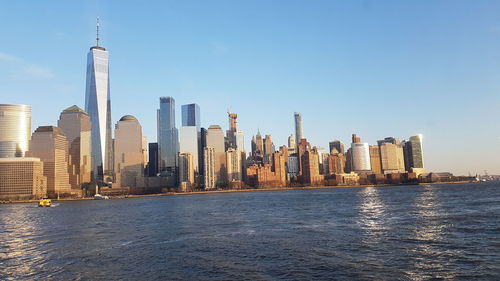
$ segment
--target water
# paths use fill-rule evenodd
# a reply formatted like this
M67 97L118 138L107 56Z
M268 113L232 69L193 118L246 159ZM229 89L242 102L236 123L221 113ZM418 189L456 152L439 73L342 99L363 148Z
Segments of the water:
M500 183L448 185L352 188L211 194L91 201L63 202L55 208L39 208L34 204L16 204L0 206L0 279L13 280L114 280L322 280L326 279L345 280L498 280L500 276Z

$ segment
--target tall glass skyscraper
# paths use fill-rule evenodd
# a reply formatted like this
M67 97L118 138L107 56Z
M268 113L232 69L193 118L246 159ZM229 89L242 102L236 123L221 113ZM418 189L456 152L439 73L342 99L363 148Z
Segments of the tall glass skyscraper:
M20 157L24 157L29 145L29 141L31 137L31 106L26 105L6 104L0 104L0 158Z
M175 126L175 100L171 97L160 97L160 108L157 112L158 123L157 131L158 141L159 167L160 171L166 171L175 172L177 165L177 156L179 149L178 129Z
M303 138L302 118L301 114L297 112L294 113L295 123L295 128L296 144L299 144L301 139Z
M91 47L87 57L86 87L85 104L85 111L89 114L92 125L91 133L92 149L92 179L99 180L109 181L113 171L113 161L111 119L111 108L109 78L109 54L107 50L99 45L99 25L97 22L97 31L96 46Z
M200 108L197 104L193 103L194 104L190 104L182 105L181 109L182 113L182 126L196 126L199 133L200 129L200 126L201 128L200 121Z

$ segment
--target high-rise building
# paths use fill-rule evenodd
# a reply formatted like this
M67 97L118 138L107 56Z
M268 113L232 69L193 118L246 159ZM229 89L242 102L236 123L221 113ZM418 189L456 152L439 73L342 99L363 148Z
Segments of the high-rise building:
M256 158L262 158L264 155L264 143L259 130L257 134L252 139L252 156L254 159L255 160L259 160Z
M242 130L238 130L236 133L236 149L242 152L245 152L244 137L244 132Z
M323 178L320 174L319 169L319 156L316 146L312 149L306 150L301 157L302 175L302 182L305 184L320 184Z
M194 173L194 165L193 167L194 162L193 160L192 153L188 152L181 152L183 153L179 153L179 181L182 187L182 183L187 183L188 188L190 188L194 183L195 176Z
M112 178L113 166L113 161L111 119L111 106L109 80L109 54L104 47L99 46L99 22L97 25L97 32L96 45L90 48L87 58L86 89L85 102L85 111L89 114L92 126L91 130L92 158L92 178L95 180L109 182Z
M216 186L221 187L225 185L227 181L226 180L226 173L227 169L226 162L225 151L224 134L220 126L216 125L212 125L207 129L206 146L208 147L212 147L214 150L215 166L215 170Z
M230 148L237 149L237 138L236 140L237 134L237 114L228 112L229 128L226 133L227 137L227 143L226 147L229 149Z
M215 163L215 151L213 147L208 146L204 148L204 151L204 183L205 189L212 189L216 187Z
M61 129L59 127L51 126L41 126L35 130L30 141L29 150L26 154L29 157L34 157L39 158L43 163L44 174L47 178L47 192L49 196L54 197L60 195L81 194L80 192L72 191L69 182L68 166L67 161L68 156L67 151L67 140Z
M377 145L371 145L369 146L370 156L370 161L371 169L372 173L377 174L382 174L382 168L380 152L380 147Z
M160 97L160 108L157 112L158 122L157 134L158 138L159 162L159 168L160 172L167 172L167 174L175 174L177 165L179 146L178 131L175 125L175 100L171 97Z
M421 134L414 136L410 137L408 141L405 142L405 162L406 170L411 171L417 172L419 174L424 172L424 161L423 156L422 139L422 135Z
M159 161L158 160L158 143L149 143L148 148L148 162L147 175L150 177L156 177L159 171L158 168Z
M242 170L242 163L241 152L237 150L231 149L229 149L226 153L227 173L227 177L228 183L235 182L241 182L243 177L241 176L243 175Z
M333 174L343 174L345 171L346 158L343 154L338 152L336 148L332 148L332 152L328 157L328 174L332 175Z
M299 144L302 138L304 138L303 133L302 119L302 115L300 113L296 112L294 113L295 125L295 130L296 144Z
M360 142L360 139L359 142L354 142L351 144L352 162L352 170L356 172L369 172L371 169L370 158L369 147L368 143L364 142ZM354 137L353 135L353 139L354 141Z
M118 187L136 187L137 183L144 174L144 155L142 129L141 125L135 117L131 115L124 115L117 123L115 127L115 138L114 142L115 160L115 182Z
M39 158L15 157L17 158L0 158L0 198L5 199L38 199L47 194L47 179L43 174L43 162L41 162Z
M334 148L336 149L338 153L344 154L345 152L345 146L343 142L338 140L335 140L329 143L329 146L330 154Z
M360 136L359 138L356 134L352 134L352 143L357 143L361 142Z
M272 136L270 135L266 135L263 142L264 146L264 155L272 155L275 151L275 147L272 141Z
M303 172L303 168L302 163L303 163L302 158L306 151L310 151L311 150L311 146L307 139L301 139L299 143L297 145L298 153L299 171L299 175L302 175Z
M405 173L404 162L404 155L403 150L401 146L393 143L387 142L380 142L379 140L380 146L380 154L381 164L382 170L384 174L401 173Z
M0 158L20 157L24 157L29 147L29 142L31 134L31 107L27 105L0 104Z
M193 169L197 175L199 171L198 167L199 163L198 155L199 147L198 138L199 134L196 126L181 126L179 132L180 132L179 143L179 152L182 153L190 152L193 159Z
M181 105L182 119L182 126L195 126L198 133L199 132L200 132L201 127L200 118L200 107L196 104L195 103L191 104Z
M286 149L280 149L280 151L273 152L272 170L275 174L277 179L280 183L280 186L286 186L287 182L287 174L288 150L286 147L282 147Z
M288 152L289 154L293 154L297 152L297 146L295 137L292 135L291 134L288 138Z
M69 181L72 189L82 190L82 185L91 181L91 169L92 165L91 156L91 123L89 115L75 104L67 109L63 110L58 121L58 127L62 130L68 141L68 165Z

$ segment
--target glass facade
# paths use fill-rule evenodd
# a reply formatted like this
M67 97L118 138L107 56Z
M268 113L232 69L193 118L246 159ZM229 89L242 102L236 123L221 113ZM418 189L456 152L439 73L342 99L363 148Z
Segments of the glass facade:
M410 137L409 140L411 156L410 159L410 164L411 168L424 168L423 150L422 147L422 135L418 134L420 135Z
M111 175L113 170L112 132L111 129L111 108L109 78L109 54L103 47L95 46L90 49L87 58L87 71L86 88L85 111L89 114L92 125L91 133L92 143L92 176L94 180L104 180L108 181L107 176Z
M175 100L171 97L160 97L160 108L157 113L158 115L158 126L157 130L159 159L159 167L160 171L170 171L175 172L177 166L179 146L178 131L175 125Z
M179 153L191 153L193 160L193 168L195 172L199 172L199 160L198 155L199 149L198 136L198 132L196 126L181 126L180 129L180 138Z
M200 126L201 128L200 121L200 107L196 104L192 103L194 104L190 104L182 105L181 109L182 113L182 126L194 126L196 127L198 132L200 131Z
M24 157L29 147L29 142L31 135L31 107L26 105L0 104L0 158L19 157Z

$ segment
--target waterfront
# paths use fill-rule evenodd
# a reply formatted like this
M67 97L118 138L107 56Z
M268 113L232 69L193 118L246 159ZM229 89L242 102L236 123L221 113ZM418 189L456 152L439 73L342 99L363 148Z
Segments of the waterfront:
M417 186L376 187L203 194L134 198L119 200L61 202L56 208L38 208L33 204L0 205L0 279L14 280L43 279L70 280L99 280L120 279L135 280L154 279L225 280L246 279L250 280L357 279L398 279L423 280L434 278L462 280L481 279L496 279L500 274L500 189L498 181L489 183Z

